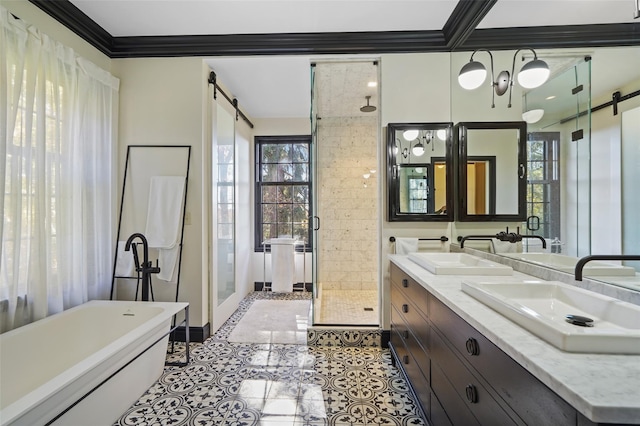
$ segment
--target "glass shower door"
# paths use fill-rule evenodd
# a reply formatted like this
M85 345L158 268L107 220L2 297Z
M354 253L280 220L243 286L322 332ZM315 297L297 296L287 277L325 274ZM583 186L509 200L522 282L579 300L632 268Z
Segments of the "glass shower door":
M527 159L527 215L538 217L540 228L531 232L548 239L550 251L580 257L591 253L591 133L590 98L591 61L576 57L576 63L541 86L525 94L523 104L527 110L543 109L545 113L540 121L528 124Z

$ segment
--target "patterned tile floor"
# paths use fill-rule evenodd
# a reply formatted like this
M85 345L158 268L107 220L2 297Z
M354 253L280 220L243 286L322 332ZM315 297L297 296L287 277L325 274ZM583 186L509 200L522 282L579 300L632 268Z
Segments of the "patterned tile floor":
M162 376L114 425L184 425L199 426L228 425L303 426L330 425L335 426L358 425L425 425L401 372L391 365L391 356L388 349L364 347L311 347L304 345L229 343L226 338L235 325L256 299L263 298L291 299L308 298L308 293L283 293L255 292L244 299L236 312L213 336L203 343L191 345L192 362L186 367L166 367ZM182 359L185 345L176 345L176 352L168 356L168 360Z

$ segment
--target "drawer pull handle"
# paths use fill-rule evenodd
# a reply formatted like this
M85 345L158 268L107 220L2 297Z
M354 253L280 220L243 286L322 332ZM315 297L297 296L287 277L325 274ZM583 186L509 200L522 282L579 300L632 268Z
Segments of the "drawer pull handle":
M475 386L471 384L467 385L467 386L465 390L467 399L470 403L474 404L478 402L478 397L477 390Z
M404 355L403 358L403 363L405 364L409 364L409 357L408 355Z
M480 355L479 354L479 346L477 340L473 338L468 338L466 342L466 349L469 355L474 356Z
M402 279L402 286L406 288L408 287L408 279Z
M409 308L407 304L403 304L402 307L403 314L404 313L408 313L409 309Z
M408 330L404 330L403 332L403 336L405 340L409 338L409 334Z

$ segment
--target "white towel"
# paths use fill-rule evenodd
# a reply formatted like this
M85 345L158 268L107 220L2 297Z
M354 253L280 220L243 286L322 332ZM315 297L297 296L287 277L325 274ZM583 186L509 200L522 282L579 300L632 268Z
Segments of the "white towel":
M294 246L295 240L292 238L274 238L270 240L271 248L272 272L272 283L271 288L273 292L293 292L295 260Z
M117 258L116 262L115 275L122 277L128 277L132 276L134 270L134 266L133 247L128 252L124 250L126 243L125 241L118 241L117 252Z
M419 251L418 250L418 238L397 238L396 236L395 243L395 254L405 255Z
M151 176L147 220L145 234L150 248L155 248L159 250L159 261L160 272L157 277L168 282L173 279L179 252L179 241L185 182L185 176Z

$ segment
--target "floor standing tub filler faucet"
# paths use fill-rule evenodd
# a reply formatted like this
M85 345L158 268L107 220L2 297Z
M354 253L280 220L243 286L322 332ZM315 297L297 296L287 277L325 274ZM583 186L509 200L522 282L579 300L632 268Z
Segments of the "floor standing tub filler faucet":
M148 244L146 237L140 233L134 233L126 240L125 251L130 251L133 240L137 238L141 240L143 247L143 262L140 268L140 272L142 273L142 301L149 301L150 277L150 273L159 273L161 269L157 266L153 267L152 263L149 259Z

